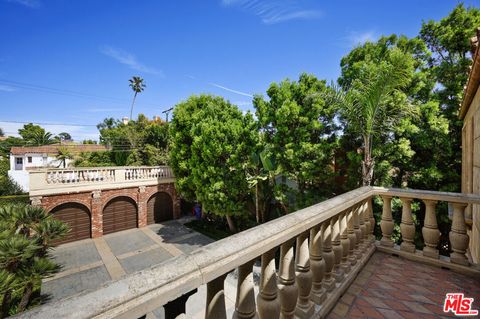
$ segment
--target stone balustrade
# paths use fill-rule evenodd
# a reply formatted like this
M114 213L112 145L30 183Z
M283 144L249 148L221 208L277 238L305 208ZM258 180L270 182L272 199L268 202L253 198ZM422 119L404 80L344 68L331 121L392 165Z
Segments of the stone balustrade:
M165 183L172 182L174 178L171 168L167 166L157 166L153 167L100 167L88 168L48 169L29 171L30 186L30 196L37 196L75 192L88 191L94 189L107 189L134 186L145 186L165 182Z
M181 313L189 294L206 283L205 318L226 318L224 283L226 275L237 268L238 278L234 318L306 318L326 316L354 279L376 249L399 252L420 260L451 265L451 269L465 272L479 276L479 271L470 265L465 255L468 239L465 232L464 209L468 203L480 203L480 196L459 194L367 187L362 187L312 206L244 231L201 248L187 255L180 255L152 268L132 274L98 289L36 308L19 316L27 318L139 318L164 304L167 318L174 318ZM438 259L435 245L438 241L435 216L435 202L441 200L454 204L451 238L453 252L449 260ZM423 232L427 248L422 255L417 253L413 244L414 231L410 205L413 198L426 201L427 213ZM391 238L393 227L391 204L392 197L399 197L403 203L401 228L404 239L399 248L394 245ZM372 203L372 197L379 195L385 200L381 222L382 240L376 243L373 233L375 225ZM258 294L255 294L252 269L255 262L260 262L261 272Z

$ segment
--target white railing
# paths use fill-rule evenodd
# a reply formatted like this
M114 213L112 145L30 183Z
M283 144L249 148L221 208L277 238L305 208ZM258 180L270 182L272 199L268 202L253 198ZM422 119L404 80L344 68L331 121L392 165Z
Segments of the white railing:
M167 317L174 318L184 306L189 294L206 283L205 318L211 319L226 318L224 287L225 276L234 269L238 270L237 294L234 318L280 318L305 318L326 316L377 248L389 252L399 252L408 258L437 265L478 277L480 271L470 264L465 251L469 240L465 233L464 208L469 204L480 204L480 196L437 192L362 187L312 206L247 230L203 247L187 255L180 255L154 267L127 276L117 281L109 283L101 288L36 308L19 316L25 318L138 318L164 305ZM438 233L436 226L435 207L433 203L439 200L452 203L454 207L452 226L450 236L453 252L450 258L439 260L435 245ZM412 241L415 231L412 226L410 202L413 198L425 201L427 207L424 236L427 248L421 252L417 251ZM404 238L401 248L395 248L391 238L393 227L391 197L400 197L404 204L401 227ZM383 236L381 242L376 242L373 233L376 222L373 215L372 200L373 196L382 196L384 204L381 225ZM252 266L257 260L261 260L261 278L257 295L254 289Z
M170 182L174 177L171 168L167 166L157 166L153 167L96 167L88 168L46 169L29 171L29 185L30 195L35 196L67 192L72 190L79 191L107 188L112 186L119 187L123 185L130 184L147 185L159 182Z

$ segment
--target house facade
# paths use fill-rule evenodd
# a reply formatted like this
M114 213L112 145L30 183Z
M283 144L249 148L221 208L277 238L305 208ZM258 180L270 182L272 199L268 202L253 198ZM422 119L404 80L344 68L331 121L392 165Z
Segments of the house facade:
M462 136L462 182L461 189L462 193L468 193L480 195L480 87L480 52L478 44L478 40L480 37L480 29L476 37L472 38L472 55L473 61L467 84L465 87L464 98L462 102L459 117L463 119ZM480 205L472 204L466 210L466 218L471 227L468 232L470 239L470 252L475 263L480 262Z
M32 146L12 147L10 151L10 168L8 172L9 177L17 183L25 192L29 192L29 171L31 170L45 168L58 168L63 166L63 163L57 159L60 148L66 148L73 155L77 155L83 152L104 151L108 149L103 145L87 144L77 144L71 143L63 144L55 144L39 146ZM65 165L67 167L71 166L72 160L67 159Z

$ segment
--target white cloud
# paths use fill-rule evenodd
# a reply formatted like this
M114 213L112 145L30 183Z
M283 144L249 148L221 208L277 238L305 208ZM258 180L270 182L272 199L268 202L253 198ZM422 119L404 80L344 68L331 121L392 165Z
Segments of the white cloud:
M322 12L318 10L303 9L298 0L222 0L222 4L225 6L235 6L240 8L243 10L258 16L264 24L273 24L299 19L312 19L322 17Z
M16 90L16 89L10 86L6 85L4 85L0 84L0 91L7 92L12 92Z
M364 44L366 42L373 42L377 40L379 36L378 35L375 31L371 30L369 31L360 32L356 31L351 31L346 38L346 39L349 43L350 46L356 46Z
M226 87L215 83L208 83L213 86L227 91L233 93L240 95L249 97L253 98L253 95L248 93L243 92Z
M32 8L37 8L41 6L41 4L39 0L7 0L7 2L14 3L27 7Z
M100 52L107 56L111 57L118 62L125 65L134 70L141 72L157 75L164 76L163 71L145 65L137 60L136 56L130 53L120 49L109 46L104 46L100 48Z

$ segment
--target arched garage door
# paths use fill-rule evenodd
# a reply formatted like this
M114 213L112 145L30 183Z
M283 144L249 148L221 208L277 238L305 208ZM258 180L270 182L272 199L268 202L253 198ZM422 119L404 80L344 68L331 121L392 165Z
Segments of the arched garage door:
M103 211L103 234L111 233L137 227L137 207L135 203L131 198L127 197L117 197L108 202Z
M51 212L54 216L56 218L64 222L70 226L71 230L65 238L61 240L55 242L55 244L59 244L64 243L90 238L91 236L91 221L90 214L88 208L80 204L76 203L65 203L54 208Z
M163 192L159 192L154 195L148 200L147 207L147 223L150 224L159 222L173 219L173 202L171 196L167 193Z

